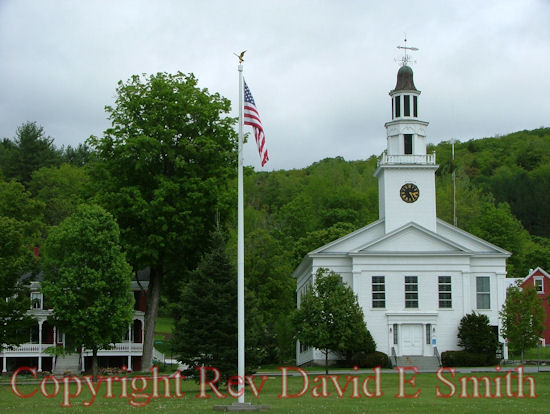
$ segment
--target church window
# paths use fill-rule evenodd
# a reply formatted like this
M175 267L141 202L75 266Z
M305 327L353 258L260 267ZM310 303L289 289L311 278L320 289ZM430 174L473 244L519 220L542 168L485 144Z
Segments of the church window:
M31 292L31 300L32 308L35 309L42 309L42 294L39 292Z
M439 294L439 308L452 308L452 298L451 277L449 276L438 276Z
M486 276L481 276L476 278L477 305L477 309L490 309L490 278Z
M404 116L410 116L410 95L405 95L403 96L404 100Z
M425 328L426 344L429 345L431 344L431 324L427 324L426 323Z
M543 280L543 278L541 277L535 277L534 280L534 285L537 292L538 293L544 293Z
M392 119L394 119L394 101L392 98L391 102L392 100Z
M418 102L417 96L413 96L413 111L414 117L418 117L417 100Z
M393 324L393 343L394 345L398 345L398 324Z
M396 96L395 99L395 115L396 117L400 117L400 96Z
M404 134L404 154L412 154L412 134Z
M418 280L417 276L405 276L405 308L418 308Z
M385 276L372 276L372 308L385 308Z

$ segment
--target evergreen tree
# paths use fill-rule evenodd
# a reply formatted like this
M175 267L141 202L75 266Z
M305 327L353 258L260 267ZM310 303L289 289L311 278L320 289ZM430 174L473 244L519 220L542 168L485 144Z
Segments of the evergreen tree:
M196 375L195 367L204 366L213 367L219 370L223 381L237 374L237 273L226 251L223 233L218 229L212 233L211 240L212 247L203 257L181 289L179 305L176 310L174 336L173 340L174 350L182 363L188 365L188 375ZM247 291L245 295L245 339L246 343L245 350L247 370L253 369L262 357L259 353L257 345L262 324L256 306L254 295Z
M494 359L498 345L498 339L491 326L488 318L486 315L473 312L464 316L461 320L458 329L458 345L464 348L465 351L473 353L486 354L488 363Z
M0 157L0 167L3 171L6 178L14 178L26 185L30 180L33 172L43 167L47 167L58 165L61 161L61 152L56 149L53 143L53 139L45 135L44 129L35 122L26 122L17 128L16 136L11 145L6 139L0 149L3 153Z

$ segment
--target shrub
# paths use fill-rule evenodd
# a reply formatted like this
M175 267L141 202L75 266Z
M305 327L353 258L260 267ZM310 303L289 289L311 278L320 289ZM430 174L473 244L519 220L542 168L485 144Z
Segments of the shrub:
M368 353L362 351L354 354L350 360L350 366L356 366L360 368L371 368L379 366L382 368L391 368L390 361L388 355L382 352L377 351Z
M461 319L458 330L458 345L464 348L464 350L470 353L477 353L488 354L490 358L495 356L498 345L498 340L491 326L490 326L488 317L485 315L472 312L471 314L467 314Z
M445 367L468 366L492 366L497 364L496 356L491 354L477 353L470 352L464 351L446 351L441 354L442 365Z

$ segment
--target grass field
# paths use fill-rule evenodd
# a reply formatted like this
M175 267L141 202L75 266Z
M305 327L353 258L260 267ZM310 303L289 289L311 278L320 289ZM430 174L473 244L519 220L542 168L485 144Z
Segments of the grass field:
M172 336L172 332L174 327L174 320L170 317L158 317L155 329L155 334L154 338L155 344L155 348L161 352L164 353L167 358L170 358L171 352L171 347L170 340Z
M382 374L380 384L383 396L371 398L351 398L353 383L346 389L342 398L338 398L333 384L329 381L327 391L331 394L326 398L314 398L311 393L313 388L318 385L311 376L308 391L303 397L283 399L278 397L282 384L281 377L269 377L256 400L248 389L246 400L255 404L268 404L272 413L414 413L444 414L455 413L548 413L550 405L550 373L532 374L536 384L537 398L459 398L460 384L458 379L466 374L457 374L456 378L451 380L458 388L457 394L450 398L436 398L436 389L439 385L442 394L449 394L449 387L438 380L435 374L416 374L416 387L405 383L405 393L410 395L420 389L419 398L397 398L399 377L395 374ZM39 391L32 397L24 399L16 397L8 385L0 385L0 413L113 413L136 412L145 413L162 411L168 413L182 413L211 412L214 405L229 404L234 402L234 398L218 399L210 392L211 399L196 398L200 388L196 382L188 380L182 382L182 391L186 394L181 398L157 398L140 408L130 406L132 390L128 381L128 398L120 398L121 386L118 382L113 385L113 399L104 398L106 384L100 384L97 398L90 407L85 407L82 402L91 400L91 394L85 384L81 396L72 400L73 407L61 408L63 386L61 382L59 395L50 399L44 397ZM290 377L288 385L288 393L298 393L303 385L303 378ZM40 389L38 384L27 384L18 386L20 393L27 394ZM362 382L366 375L357 376L360 390ZM46 389L49 393L53 393L54 387L50 382ZM151 383L144 394L151 395ZM342 378L338 380L343 388L346 379ZM227 395L227 390L220 385L220 391ZM134 398L138 402L145 402L144 398ZM512 391L516 391L517 385L514 380ZM174 394L174 386L172 382L170 393ZM374 391L372 381L369 386L370 391ZM77 388L73 383L71 393ZM491 379L497 374L488 374ZM468 392L472 392L471 381ZM260 378L255 380L259 387ZM407 375L405 379L410 379L412 375ZM160 386L161 396L164 388ZM506 392L503 385L502 394ZM483 385L480 392L483 396Z

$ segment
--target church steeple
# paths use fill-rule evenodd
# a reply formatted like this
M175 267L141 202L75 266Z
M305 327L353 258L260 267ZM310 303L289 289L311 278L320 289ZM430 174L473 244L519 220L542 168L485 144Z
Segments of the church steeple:
M391 116L392 121L386 123L387 135L387 155L426 155L425 129L429 123L418 120L419 106L419 97L421 93L414 85L413 72L409 66L403 65L399 70L397 76L397 80L395 88L389 92L392 107Z
M435 172L438 167L435 163L435 154L426 154L426 130L429 123L419 119L419 97L421 92L415 87L412 69L408 65L410 59L406 51L419 49L403 46L397 47L405 49L405 55L402 59L402 66L398 69L396 87L389 92L391 99L391 120L385 124L387 135L387 148L380 159L375 175L379 181L379 217L385 220L385 229L387 233L400 227L410 222L415 222L430 230L435 232L436 220L435 183Z

